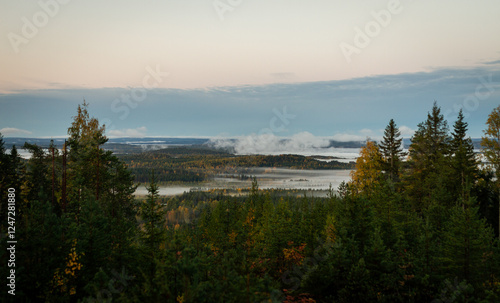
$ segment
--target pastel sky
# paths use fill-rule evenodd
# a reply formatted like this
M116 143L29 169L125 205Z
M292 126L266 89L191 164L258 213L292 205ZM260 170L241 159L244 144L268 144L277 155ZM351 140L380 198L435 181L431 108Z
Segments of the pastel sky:
M488 113L500 103L500 0L467 1L463 0L369 0L350 1L332 0L188 0L102 1L56 0L20 1L0 0L0 132L6 136L36 137L64 135L78 104L85 98L91 105L91 113L108 124L109 135L174 136L241 136L264 131L283 108L296 118L282 127L274 125L273 134L288 136L307 131L315 136L349 137L378 136L391 117L410 134L436 100L453 123L458 107L466 109L472 136L480 136Z

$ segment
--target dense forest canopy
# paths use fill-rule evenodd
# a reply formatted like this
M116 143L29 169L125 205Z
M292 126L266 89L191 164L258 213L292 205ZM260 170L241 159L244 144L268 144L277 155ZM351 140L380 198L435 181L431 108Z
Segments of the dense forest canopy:
M119 157L131 170L135 177L136 182L146 183L149 182L150 172L154 169L157 175L158 182L197 182L209 180L215 176L222 173L241 174L246 168L255 167L272 167L298 169L350 169L354 168L354 163L343 163L336 160L325 161L321 161L312 156L293 155L289 154L277 155L249 155L237 156L207 149L185 148L168 148L156 151L146 152L140 154L120 155Z
M161 176L182 168L189 178L201 168L215 169L219 166L279 166L304 168L320 164L295 155L249 157L207 153L176 157L162 152L143 154L139 171L131 158L117 156L101 147L107 140L104 126L89 115L87 103L82 103L68 130L67 144L59 149L53 145L47 151L34 144L23 145L32 154L30 160L22 161L15 146L7 153L0 135L1 243L7 248L10 234L8 216L15 216L15 267L4 261L0 264L1 275L8 277L15 270L15 297L8 293L11 288L4 283L1 302L355 302L500 302L499 194L500 189L500 105L489 115L482 140L484 158L478 157L467 134L468 125L461 111L451 130L436 103L412 138L408 153L403 152L401 136L395 121L390 119L381 142L368 141L362 149L350 182L344 183L326 198L290 195L259 189L255 179L247 196L231 196L219 191L186 193L176 197L159 197L158 190ZM132 171L141 173L141 182L147 182L149 195L140 201L133 196L136 187ZM8 260L10 251L2 249L2 260ZM7 214L13 210L11 199L15 199L15 215Z

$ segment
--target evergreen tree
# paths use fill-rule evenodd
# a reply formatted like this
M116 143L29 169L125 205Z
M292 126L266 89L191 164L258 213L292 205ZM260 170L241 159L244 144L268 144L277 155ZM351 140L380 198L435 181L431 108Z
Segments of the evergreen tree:
M465 280L477 287L490 276L491 270L487 265L491 263L494 235L492 229L487 224L485 220L480 218L475 199L467 196L467 200L463 201L452 208L451 214L450 218L443 231L442 236L443 242L441 255L443 264L443 273L451 279L457 277L461 280Z
M475 155L471 138L467 136L468 123L464 122L464 117L461 109L457 120L454 125L452 144L452 150L453 156L452 161L452 165L454 172L452 176L457 179L456 184L454 187L458 198L458 194L464 201L467 182L474 184L477 178L478 166L478 162Z
M26 197L27 203L32 203L36 201L42 202L51 201L51 195L52 188L50 179L49 166L47 162L47 156L42 148L34 144L25 143L23 147L32 153L26 168L27 169L26 174Z
M453 197L449 194L450 185L448 180L451 173L450 168L450 138L448 134L448 126L438 106L434 103L432 110L427 116L427 120L419 124L417 130L412 138L409 153L409 169L406 177L407 189L410 199L412 200L414 209L420 212L426 209L433 203L441 206L453 204Z
M69 139L68 144L70 148L69 152L68 173L69 202L74 204L73 207L77 206L82 197L82 192L87 191L91 193L98 199L103 190L103 174L105 171L102 166L107 164L109 159L104 158L103 156L111 157L111 153L104 153L99 147L108 141L104 134L105 130L105 126L100 126L99 121L95 118L91 118L88 111L88 105L84 100L83 104L78 106L77 115L68 130Z
M151 174L150 182L147 188L148 192L147 199L140 204L139 213L142 223L141 241L143 245L144 265L145 275L148 281L152 282L156 274L156 262L159 262L161 255L161 247L166 239L166 222L165 218L166 212L164 207L159 199L159 189L153 170Z
M401 163L405 154L403 151L401 133L393 119L392 118L384 131L383 141L379 145L380 149L383 159L383 167L384 171L388 174L389 179L393 182L397 182L399 180L399 176Z
M133 243L137 229L137 223L136 219L137 211L133 196L136 187L133 183L133 177L130 172L120 160L109 151L104 151L100 146L106 142L105 127L100 125L98 119L90 117L87 109L88 105L84 102L78 109L78 113L68 131L70 137L68 141L69 147L67 169L67 183L68 201L67 216L73 218L74 224L71 241L76 240L79 244L75 247L84 254L82 274L77 283L77 290L82 295L82 289L87 286L98 272L100 267L110 270L124 267L128 270L130 265L137 259L135 247Z
M492 111L488 117L487 124L488 128L484 131L484 135L482 138L481 143L483 150L484 155L492 168L495 172L497 179L497 188L499 197L498 200L500 204L500 105ZM500 205L499 208L499 234L500 236Z
M13 187L19 197L21 193L21 186L23 178L22 171L23 166L14 144L12 147L10 155L6 153L6 151L2 134L0 132L0 218L3 218L0 224L0 232L3 232L7 225L8 195L8 189Z

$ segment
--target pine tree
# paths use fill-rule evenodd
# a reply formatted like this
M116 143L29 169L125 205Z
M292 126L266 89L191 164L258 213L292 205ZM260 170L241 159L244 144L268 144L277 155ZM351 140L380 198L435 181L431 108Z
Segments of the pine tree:
M468 181L472 185L477 178L478 166L478 162L475 155L471 138L467 136L468 123L464 122L464 117L461 109L457 120L454 125L452 144L452 150L453 156L452 161L452 165L454 172L452 176L457 179L455 189L462 199L465 199L465 193Z
M384 171L388 174L389 179L393 182L397 182L399 179L400 168L402 160L405 154L403 151L401 133L393 119L391 119L389 123L385 129L383 139L379 145L380 149L383 159L383 167Z

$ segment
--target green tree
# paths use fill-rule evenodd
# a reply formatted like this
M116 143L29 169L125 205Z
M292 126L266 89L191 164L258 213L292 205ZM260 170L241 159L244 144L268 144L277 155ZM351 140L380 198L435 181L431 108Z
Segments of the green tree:
M477 178L478 168L478 164L471 138L467 136L468 123L464 122L464 118L462 110L460 110L457 120L454 125L454 129L452 133L453 138L451 143L453 156L452 160L452 165L454 172L452 176L456 181L455 190L457 194L457 199L459 195L463 201L465 199L467 183L474 184Z
M43 201L51 201L51 197L52 189L50 180L49 167L47 160L47 156L42 148L34 144L25 143L23 148L31 152L31 156L26 167L26 199L28 203L32 203L36 201L42 202Z
M19 198L21 193L21 185L23 181L23 173L22 175L23 166L14 144L9 155L6 151L2 134L0 132L0 218L4 218L0 224L0 232L3 232L6 227L7 222L8 192L8 188L14 188Z
M148 194L147 199L141 203L139 210L139 214L142 221L142 225L141 240L143 245L146 265L144 264L147 269L147 275L150 280L155 276L155 263L160 256L161 250L161 246L164 242L166 238L166 222L165 218L166 212L164 207L159 199L159 189L153 170L151 174L149 186L147 186Z
M71 240L77 242L76 249L86 256L82 258L83 270L76 284L78 293L83 296L85 287L91 288L89 284L99 272L101 267L108 270L123 268L128 269L137 259L136 247L133 243L137 230L137 223L136 219L137 211L133 196L136 187L133 183L133 177L130 172L120 160L110 151L104 151L100 146L108 140L104 134L105 126L101 126L96 118L91 118L88 109L88 104L84 102L79 108L71 126L68 130L70 137L68 141L69 147L67 169L67 183L68 201L67 216L73 218Z
M487 279L492 272L488 265L491 264L491 260L493 249L494 234L490 226L488 226L485 220L480 218L475 199L469 196L466 200L452 208L450 219L443 230L442 237L443 242L441 255L443 263L443 272L450 278L459 277L460 280L465 280L472 284L477 288Z
M399 179L400 169L401 163L405 154L403 151L401 133L393 119L392 118L384 131L383 141L379 145L380 149L383 159L383 167L384 171L388 174L389 179L393 182L397 182Z
M432 110L427 116L427 120L419 124L417 130L411 140L408 163L409 167L406 177L406 188L413 205L414 209L420 212L435 204L438 206L453 205L453 200L449 193L449 177L451 173L449 160L450 152L450 137L448 133L448 127L439 107L434 103Z
M68 129L68 136L69 134L68 144L70 148L68 166L68 175L69 197L70 202L76 203L75 207L81 199L83 191L88 191L94 195L98 200L103 190L102 186L104 169L102 165L106 164L108 159L103 159L104 155L110 158L111 154L103 152L99 147L108 141L104 134L105 130L105 126L100 126L99 121L95 118L91 118L88 111L88 105L84 100L83 104L78 106L77 113L71 125Z
M499 204L500 202L500 105L491 112L486 123L488 128L484 132L484 136L482 137L481 144L483 148L483 153L492 168L495 172L497 179L497 184L499 196ZM499 208L499 231L500 229L500 206Z

